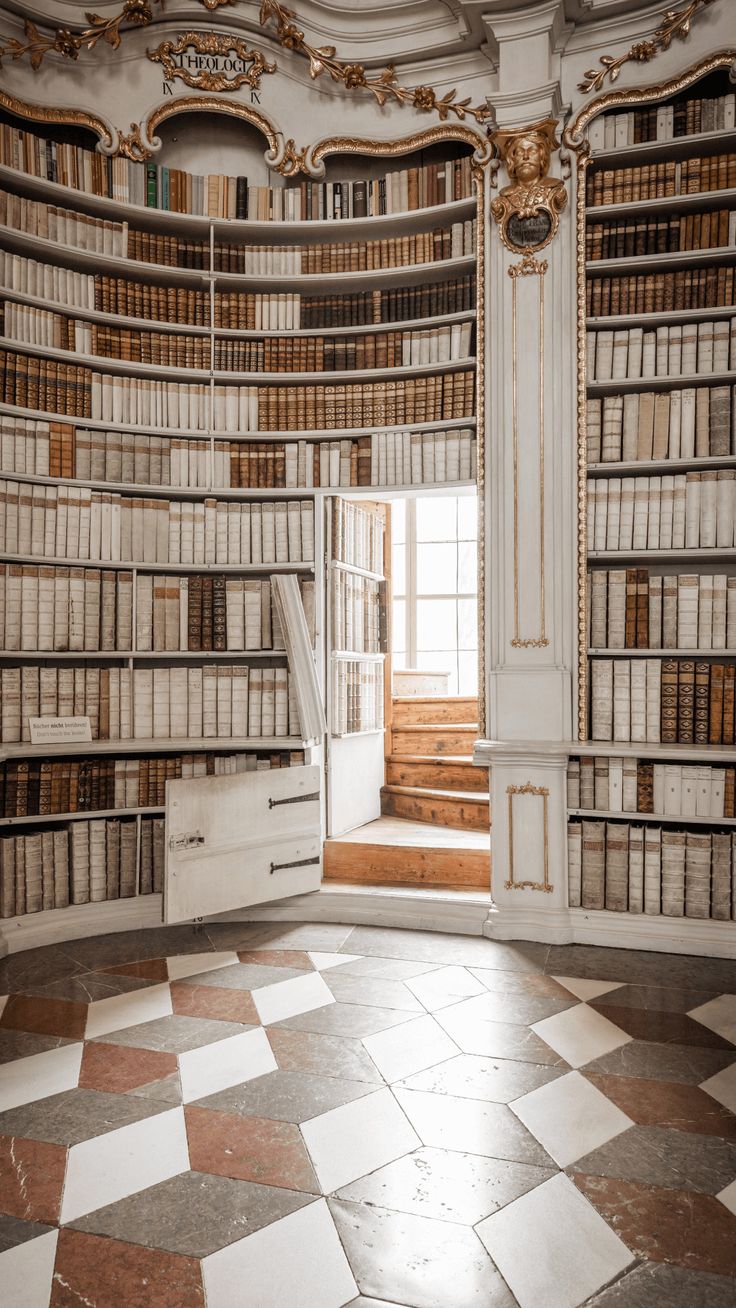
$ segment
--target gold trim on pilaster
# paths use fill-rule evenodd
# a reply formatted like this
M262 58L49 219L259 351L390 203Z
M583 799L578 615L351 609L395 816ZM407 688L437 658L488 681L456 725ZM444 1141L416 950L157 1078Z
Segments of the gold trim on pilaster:
M486 615L485 458L486 428L485 417L486 344L485 317L486 233L485 210L485 169L478 165L473 165L472 171L477 197L476 230L476 448L477 468L478 602L478 727L480 738L487 738L486 656Z
M508 860L509 876L505 883L505 889L510 890L530 889L552 894L554 887L549 881L549 842L548 823L549 789L528 782L522 785L509 785L506 790L508 806ZM513 808L513 800L516 795L529 795L541 798L543 803L543 829L544 875L543 881L524 880L516 881L514 871Z

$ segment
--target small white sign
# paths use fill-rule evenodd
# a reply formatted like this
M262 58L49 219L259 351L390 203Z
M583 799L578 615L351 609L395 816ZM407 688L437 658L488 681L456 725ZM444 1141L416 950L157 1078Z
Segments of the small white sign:
M87 742L92 741L90 716L79 716L77 717L29 717L29 725L32 744L59 743L70 743Z

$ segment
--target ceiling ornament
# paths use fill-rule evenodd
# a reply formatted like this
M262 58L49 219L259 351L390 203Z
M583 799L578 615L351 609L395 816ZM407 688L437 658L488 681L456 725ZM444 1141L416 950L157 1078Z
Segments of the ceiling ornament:
M693 18L714 0L690 0L689 4L678 10L672 9L665 12L661 23L651 38L634 43L625 55L617 57L608 54L600 56L599 62L602 66L599 70L589 69L577 87L583 93L601 90L607 78L612 83L616 81L623 66L628 62L647 63L669 48L674 38L685 41L689 34Z
M124 24L129 24L131 28L148 26L153 21L153 5L159 5L163 10L163 0L125 0L122 10L111 18L104 18L94 13L86 12L85 17L89 26L78 33L67 27L58 27L49 35L42 34L30 19L25 19L24 28L26 39L25 43L13 38L0 39L0 65L3 58L8 57L14 62L27 56L34 71L39 70L47 53L53 52L75 61L82 49L93 49L102 41L115 49L119 47L125 31Z
M249 48L245 40L233 35L188 32L179 36L178 40L165 40L156 49L146 51L149 59L162 65L166 81L171 82L178 78L188 86L212 92L235 91L245 84L257 91L262 74L273 74L277 64L268 62L259 50ZM190 49L195 52L194 58L185 54ZM193 61L195 65L195 71L190 70Z
M452 116L460 120L470 117L480 124L491 118L491 110L486 104L475 107L470 106L470 97L457 101L455 88L441 97L428 85L407 88L398 84L393 65L389 65L378 73L371 73L363 64L346 62L337 58L335 46L328 45L315 47L309 44L296 22L296 13L274 0L261 0L260 22L263 27L272 22L276 29L276 37L282 47L295 51L309 61L310 76L314 81L326 72L334 83L341 83L349 91L361 90L372 94L379 106L383 107L389 102L412 107L421 112L436 113L443 122Z

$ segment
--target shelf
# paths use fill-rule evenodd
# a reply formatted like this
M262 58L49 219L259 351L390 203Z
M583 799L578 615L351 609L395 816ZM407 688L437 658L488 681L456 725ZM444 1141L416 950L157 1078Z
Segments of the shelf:
M52 254L51 261L66 267L109 276L119 276L157 284L180 285L205 291L209 289L212 279L209 270L182 268L80 249L74 246L67 246L51 243L46 239L13 229L4 227L1 233L3 247L17 253L24 253L41 262L50 262L48 256Z
M153 330L173 334L197 335L209 338L214 330L208 325L192 324L184 324L142 317L121 315L76 305L68 305L64 302L32 295L0 284L0 297L18 303L61 314L76 319L80 318L107 325L143 331ZM251 333L259 337L265 333ZM219 329L215 329L215 334L219 334Z
M686 459L627 461L587 464L587 475L597 478L633 475L646 475L660 472L664 475L693 471L736 467L736 455L726 455L722 456L704 457Z
M346 739L369 736L376 735L383 735L385 731L385 726L379 728L369 729L358 731L340 732L330 731L331 738L336 739Z
M634 378L627 378L586 381L587 394L592 397L635 392L656 392L707 387L732 386L736 383L736 369L723 372L698 373Z
M367 653L360 653L352 651L347 651L331 650L331 657L336 660L349 661L369 661L378 662L382 661L386 658L386 654L381 652ZM351 734L363 734L361 733L348 733Z
M215 562L203 562L198 564L180 563L125 562L113 560L70 559L63 557L4 553L0 552L0 561L4 562L39 565L58 565L74 567L86 567L101 570L120 570L151 573L195 573L206 571L230 574L253 574L261 576L265 573L315 572L314 562L292 563L231 564Z
M673 325L730 318L736 313L736 305L695 309L667 310L636 314L601 316L586 316L586 326L588 330L613 330L630 326L646 328L655 328L661 325Z
M96 740L78 743L59 742L58 747L45 744L32 746L29 742L14 742L0 743L0 762L18 758L47 758L51 757L115 755L130 754L209 752L231 754L235 752L254 751L286 751L305 748L315 742L299 737L228 737L159 739L149 738L118 740Z
M732 659L736 658L736 650L725 650L708 649L704 650L681 648L668 649L654 648L641 649L623 648L600 648L588 647L588 656L642 658L653 657L665 659L682 658L704 660L715 658L721 658Z
M731 563L736 562L736 548L712 548L684 549L656 549L636 551L593 551L588 553L588 561L595 563L603 562L634 563L678 562L685 564L689 562L721 562Z
M287 653L286 649L257 649L253 650L195 651L101 651L48 651L38 650L0 651L0 662L37 661L68 661L75 662L91 660L102 662L128 660L139 662L149 661L214 660L226 663L254 658L273 658L286 659Z
M385 581L385 575L365 569L355 565L332 559L329 562L331 568L378 582Z
M670 824L730 826L736 827L736 818L684 815L672 815L604 810L568 809L568 817L580 817L584 819L609 819L635 823L644 822L653 822Z
M581 756L634 757L657 760L670 760L674 762L692 761L712 764L722 762L734 764L734 745L629 742L595 741L590 740L585 742L572 742L565 747L569 757Z
M128 496L161 497L168 499L204 500L212 498L242 501L268 499L287 499L299 501L314 495L316 488L284 487L246 488L220 487L183 487L93 480L88 478L58 478L37 474L8 472L2 474L5 479L15 482L56 486L80 487ZM203 440L209 442L210 438L204 435Z
M589 275L600 274L620 275L625 274L636 274L649 271L674 271L680 268L687 268L706 265L710 263L732 263L736 258L736 246L727 246L696 250L690 250L668 253L586 261L586 271Z
M635 214L680 213L693 209L706 210L736 207L736 188L698 192L656 197L652 199L599 205L590 205L586 207L586 220L589 224L600 220L620 218L627 219Z
M20 816L0 818L0 827L12 827L29 824L37 825L80 820L112 819L163 814L166 809L162 806L142 807L96 810L86 810L54 814L31 814Z
M713 146L713 153L721 153L736 148L736 131L717 130L713 132L700 133L674 138L664 141L650 141L593 152L590 157L591 164L604 165L609 162L616 166L620 162L649 162L649 156L655 156L657 160L678 159L711 153L708 147Z

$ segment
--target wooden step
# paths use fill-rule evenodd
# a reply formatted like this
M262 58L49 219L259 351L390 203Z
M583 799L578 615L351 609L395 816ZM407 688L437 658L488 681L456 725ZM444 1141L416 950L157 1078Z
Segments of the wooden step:
M388 784L381 789L381 810L384 815L463 830L487 831L490 825L489 796L471 792L421 788Z
M454 755L428 757L391 754L386 761L386 784L414 787L420 787L488 793L488 769L474 767L471 755Z
M396 727L407 724L426 724L453 723L476 724L478 713L477 697L414 697L393 697L393 725Z
M369 884L423 884L490 889L490 836L488 832L462 831L389 817L382 817L343 836L326 840L324 847L324 880Z
M463 723L455 724L443 723L399 726L392 729L392 754L419 755L431 755L458 754L471 755L477 736L477 726Z

